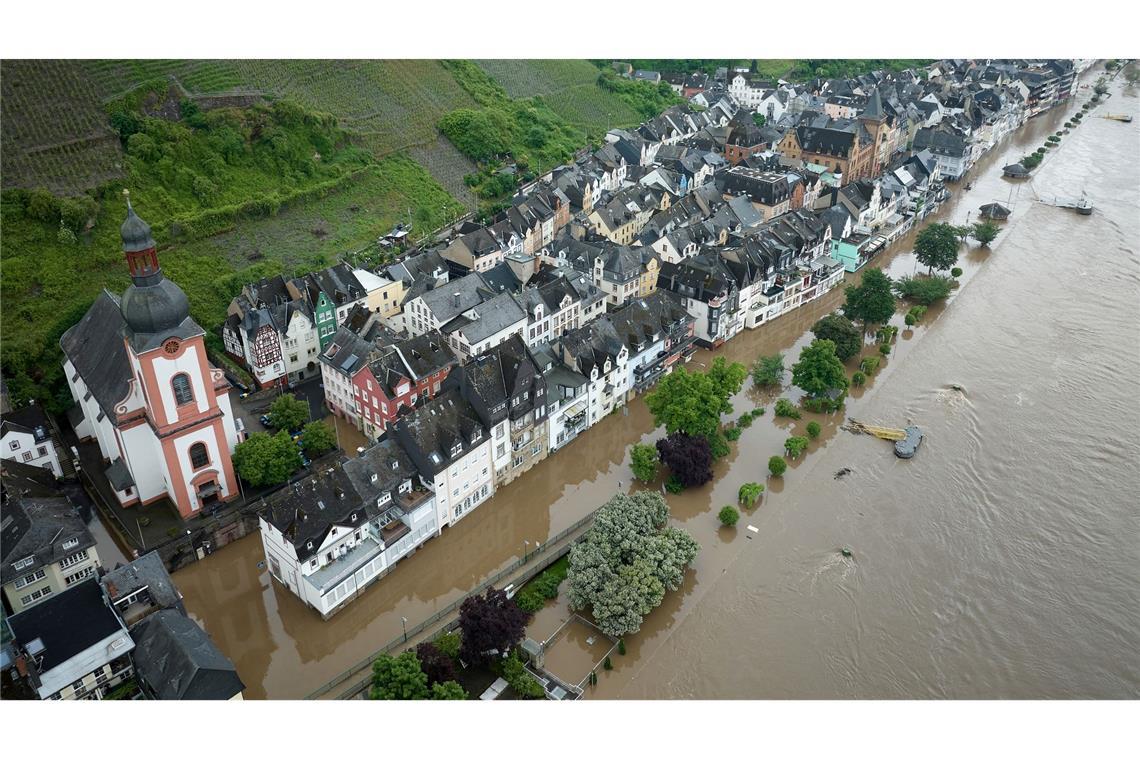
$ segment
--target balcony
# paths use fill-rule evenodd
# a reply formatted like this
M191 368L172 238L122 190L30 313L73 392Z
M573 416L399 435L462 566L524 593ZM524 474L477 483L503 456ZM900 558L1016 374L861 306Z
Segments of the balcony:
M434 495L432 492L425 489L414 489L406 493L398 493L394 503L405 513L411 513Z

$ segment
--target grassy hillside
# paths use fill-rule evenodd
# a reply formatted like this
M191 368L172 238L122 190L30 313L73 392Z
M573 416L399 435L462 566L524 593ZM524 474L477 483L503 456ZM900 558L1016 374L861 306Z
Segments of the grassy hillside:
M134 122L118 121L125 137L124 180L103 187L78 201L62 200L42 191L5 190L0 216L3 231L2 323L3 369L14 397L61 401L58 336L79 317L104 286L120 292L129 282L117 233L125 211L120 187L129 187L137 211L151 223L166 273L187 291L195 318L208 330L222 321L226 305L244 282L269 274L309 270L329 264L340 255L364 247L399 220L414 219L417 229L433 229L463 210L417 163L399 153L379 160L354 145L333 119L284 101L268 106L197 113L183 102L182 119L166 120L135 114Z

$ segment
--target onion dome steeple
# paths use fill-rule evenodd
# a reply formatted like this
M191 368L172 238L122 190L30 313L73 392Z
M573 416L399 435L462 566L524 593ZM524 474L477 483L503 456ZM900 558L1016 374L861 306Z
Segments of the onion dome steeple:
M189 319L189 304L185 293L174 283L163 276L149 225L136 214L130 203L128 191L123 191L127 198L127 216L121 227L121 237L132 279L132 283L123 294L120 305L122 315L130 332L137 337L147 336L162 337L158 334L175 333Z

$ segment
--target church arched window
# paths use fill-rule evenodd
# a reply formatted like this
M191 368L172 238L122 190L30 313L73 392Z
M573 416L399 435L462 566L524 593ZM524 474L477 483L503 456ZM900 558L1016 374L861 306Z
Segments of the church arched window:
M180 405L188 404L194 401L194 397L189 377L186 373L180 373L172 378L171 382L175 397L176 403Z
M203 443L199 442L192 445L189 451L191 463L194 469L198 469L206 466L209 462L209 458L207 448Z

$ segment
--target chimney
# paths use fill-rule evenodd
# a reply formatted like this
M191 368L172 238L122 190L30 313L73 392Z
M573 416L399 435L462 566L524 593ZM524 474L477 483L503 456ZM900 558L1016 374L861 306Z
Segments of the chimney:
M364 447L357 447L357 449L356 449L358 457L363 457L366 451Z
M461 300L461 295L458 291L453 294L453 305L456 309L460 307Z

